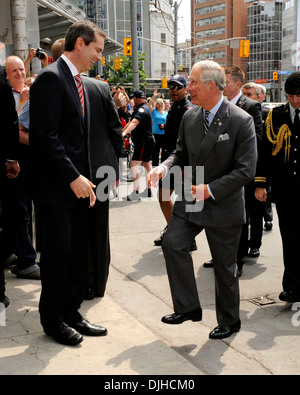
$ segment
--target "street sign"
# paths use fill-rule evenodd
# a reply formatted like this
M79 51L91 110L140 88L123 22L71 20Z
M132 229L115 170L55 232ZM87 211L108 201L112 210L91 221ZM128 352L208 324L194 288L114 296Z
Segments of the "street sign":
M286 75L291 74L291 71L278 71L278 74Z
M269 82L266 80L268 79L257 79L259 80L255 80L256 85L257 84L261 84Z

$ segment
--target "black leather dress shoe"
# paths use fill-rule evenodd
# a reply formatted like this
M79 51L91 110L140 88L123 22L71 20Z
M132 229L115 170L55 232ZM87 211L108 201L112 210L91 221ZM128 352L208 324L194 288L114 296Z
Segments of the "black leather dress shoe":
M90 323L87 320L83 319L82 321L74 324L72 324L72 328L73 328L82 335L95 337L106 336L107 334L107 329L101 326L97 326Z
M211 259L211 260L204 263L203 266L205 268L213 268L214 264L213 259Z
M231 326L218 326L209 334L209 338L215 340L220 339L218 340L223 339L229 337L234 333L238 332L241 328L241 321L239 320L238 322Z
M195 240L194 240L191 247L190 252L197 251L198 248Z
M300 302L300 295L298 295L290 291L286 291L288 292L281 292L280 296L279 294L279 298L282 302L283 301L290 303L293 303Z
M244 260L237 260L238 272L239 278L242 277L243 273L243 269L245 262Z
M71 346L75 346L79 344L83 341L83 337L73 328L69 327L66 323L63 322L59 324L54 328L50 330L45 330L46 335L51 337L59 343L64 345Z
M194 322L197 322L202 320L202 310L203 309L199 308L197 309L187 313L179 314L175 313L171 315L164 316L161 321L166 324L176 325L181 324L186 321L190 320Z
M86 300L93 300L95 297L95 292L93 287L92 286L88 286L85 293L84 298Z
M8 308L10 304L10 301L8 297L4 295L4 296L3 300L0 300L0 304L1 303L6 307L4 308Z

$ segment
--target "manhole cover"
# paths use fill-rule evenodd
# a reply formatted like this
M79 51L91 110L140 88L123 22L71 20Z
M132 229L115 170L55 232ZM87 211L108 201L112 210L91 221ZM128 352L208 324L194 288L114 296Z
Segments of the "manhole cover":
M267 305L274 304L276 303L274 299L272 299L267 296L260 296L262 297L251 299L250 298L250 302L254 304L259 306L263 306Z

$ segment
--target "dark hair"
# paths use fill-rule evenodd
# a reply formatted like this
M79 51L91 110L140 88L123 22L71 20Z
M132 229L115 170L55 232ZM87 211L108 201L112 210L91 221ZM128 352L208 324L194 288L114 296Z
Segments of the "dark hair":
M237 67L229 67L225 69L225 74L229 74L232 75L234 81L236 82L240 82L243 84L244 84L245 78L245 74L243 70L241 68Z
M82 38L86 46L90 45L90 43L96 41L95 35L98 34L106 38L106 34L99 28L96 25L89 21L79 21L70 26L66 33L65 42L65 51L71 52L75 49L75 45L78 38Z
M300 93L300 72L298 71L296 71L289 75L289 76L286 81L285 86L285 90L287 94L294 95L294 94L299 95Z
M61 38L61 39L56 40L53 44L51 48L52 55L53 61L54 62L64 53L65 47L65 38Z

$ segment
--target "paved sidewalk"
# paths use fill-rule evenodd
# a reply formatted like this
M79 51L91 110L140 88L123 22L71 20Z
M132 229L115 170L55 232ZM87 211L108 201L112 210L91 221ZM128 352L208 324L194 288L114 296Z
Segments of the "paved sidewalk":
M257 374L264 375L283 374L294 375L300 373L300 345L299 338L300 330L299 305L292 312L292 306L278 301L283 269L281 245L277 222L272 232L265 233L260 258L247 261L241 282L241 307L242 331L223 342L208 340L208 333L216 326L213 271L202 267L203 262L209 259L210 255L204 233L197 237L198 251L193 253L196 277L204 314L202 323L187 322L179 326L171 327L161 323L161 316L173 312L168 282L161 249L153 246L153 242L165 225L157 202L128 203L114 200L111 204L111 235L112 261L107 293L104 298L83 302L82 313L92 322L108 327L108 336L103 338L86 338L80 346L74 348L61 346L43 334L39 321L38 304L40 289L40 282L17 279L7 271L7 294L11 300L11 305L6 312L6 327L0 327L0 375L20 374L33 375L67 374L128 375L206 375ZM267 295L276 302L262 307L254 304L249 300Z

